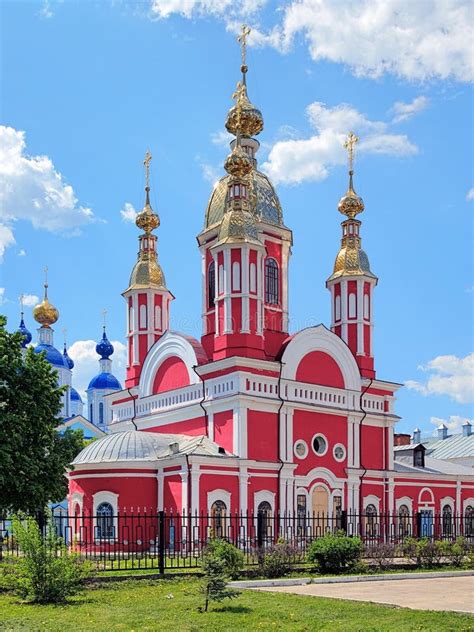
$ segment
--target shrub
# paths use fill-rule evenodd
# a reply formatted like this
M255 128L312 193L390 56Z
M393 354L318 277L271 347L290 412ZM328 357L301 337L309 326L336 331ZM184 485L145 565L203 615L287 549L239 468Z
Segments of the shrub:
M375 561L377 565L380 570L384 570L388 568L393 564L394 559L397 550L394 544L388 543L380 543L372 547L367 547L365 551L366 557L370 559Z
M267 578L274 578L281 577L289 573L292 567L296 551L290 544L283 539L279 539L276 544L271 546L264 551L260 559L260 571L263 576Z
M443 547L445 543L437 540L433 541L426 537L425 537L418 540L413 538L407 538L402 545L401 549L404 556L412 560L419 566L430 568L440 563L443 556Z
M219 602L227 598L231 599L236 597L241 593L227 588L228 575L226 572L224 559L208 549L203 557L201 567L205 574L202 588L205 598L205 602L204 606L201 610L207 613L209 602L214 601Z
M19 559L10 578L10 587L22 597L36 603L60 603L78 592L84 580L90 573L90 566L79 558L76 553L69 553L61 538L56 535L54 528L50 522L46 525L46 533L43 537L37 522L31 518L20 519L16 516L13 520L13 529L23 555Z
M442 556L448 559L450 563L457 567L461 565L469 552L470 546L467 540L460 535L454 542L446 541L440 543L441 552Z
M363 546L359 537L348 537L342 531L334 534L330 533L314 541L310 546L307 555L308 561L317 564L320 571L324 573L340 573L348 570L352 570L361 557Z
M225 572L233 579L237 579L244 564L244 556L243 552L233 545L225 540L221 539L213 539L206 548L204 555L211 555L221 560L224 564Z

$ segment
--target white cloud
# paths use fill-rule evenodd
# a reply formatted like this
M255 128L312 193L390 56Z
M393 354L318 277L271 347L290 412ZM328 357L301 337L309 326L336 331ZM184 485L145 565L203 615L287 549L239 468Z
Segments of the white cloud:
M255 25L249 40L250 45L275 47L279 52L288 53L297 37L304 40L314 61L326 60L347 65L356 76L376 78L388 73L413 81L453 78L462 82L473 81L472 49L473 33L472 2L468 0L438 0L422 1L392 0L360 0L356 2L339 2L324 0L294 0L274 15L283 17L274 27L265 29ZM228 30L235 31L240 30L241 18L251 16L256 22L259 10L267 3L261 0L153 0L151 4L151 17L167 18L175 13L187 18L211 16L223 20Z
M415 155L419 149L404 135L390 133L389 125L382 121L372 121L349 104L341 104L331 108L320 102L314 102L307 107L307 114L311 125L316 133L306 139L279 140L270 150L267 161L261 167L275 183L297 184L309 180L323 180L328 176L330 169L347 161L347 156L343 144L348 131L353 130L362 137L358 147L359 153L383 154L397 156Z
M212 15L218 17L242 17L251 15L257 12L266 4L267 0L152 0L151 7L151 15L160 18L167 18L176 13L181 15L186 18L192 18L198 16Z
M2 261L6 248L16 243L13 233L10 227L0 223L0 262ZM1 207L0 212L1 214Z
M401 101L396 102L391 109L391 113L393 114L393 122L396 123L404 121L414 116L426 108L429 103L429 99L424 96L419 96L409 103L405 103Z
M136 216L137 216L137 212L134 207L131 203L125 202L124 207L120 212L121 215L123 220L127 222L135 222Z
M21 257L26 256L26 251L24 249L20 249L18 253L18 257L19 256Z
M431 417L430 423L436 426L436 428L443 424L446 426L451 433L458 433L462 431L462 427L465 422L469 422L474 425L474 420L457 415L453 415L446 419L435 417Z
M5 292L5 288L1 287L0 288L0 305L1 305L5 302L4 298Z
M468 192L466 196L466 200L469 201L470 201L474 200L474 187L472 187Z
M225 147L229 147L230 142L235 138L233 135L226 131L222 130L211 134L211 142L215 145Z
M44 0L43 4L41 8L38 12L38 15L42 18L47 19L52 18L54 14L50 3L49 0Z
M39 303L39 297L35 295L25 294L23 296L23 305L27 307L31 307Z
M99 373L99 357L95 350L97 341L91 340L78 340L72 344L68 351L75 364L73 371L72 382L73 386L79 391L84 402L88 401L85 393L91 379ZM112 372L123 385L124 381L127 356L126 346L122 342L113 340L112 343L114 347L114 353L111 357L112 363Z
M201 168L204 179L212 185L214 186L222 176L222 173L214 166L204 161L198 156L196 158Z
M25 132L16 130L12 127L0 126L0 222L0 254L10 245L14 243L12 225L17 220L29 220L35 228L41 228L53 232L60 232L72 234L78 234L80 227L95 220L91 209L79 205L72 187L64 182L63 177L55 168L50 158L46 156L29 156L26 152Z
M455 401L466 404L474 402L474 352L462 358L452 355L439 356L430 361L426 366L418 367L422 370L430 373L428 380L424 383L412 380L405 381L405 386L424 395L446 395Z

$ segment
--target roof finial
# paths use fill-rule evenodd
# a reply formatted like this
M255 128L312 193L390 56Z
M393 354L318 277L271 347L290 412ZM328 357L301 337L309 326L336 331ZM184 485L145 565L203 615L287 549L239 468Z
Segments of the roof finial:
M105 333L106 325L106 321L107 311L105 308L102 310L103 324L103 329Z
M344 145L348 152L349 173L350 179L349 186L349 190L353 190L353 185L352 180L353 172L354 148L359 139L351 130L348 135Z
M246 85L246 75L248 68L246 64L246 57L247 39L251 31L250 26L243 24L241 28L242 30L241 34L237 37L237 41L240 43L241 47L242 62L241 66L241 70L243 77L243 84Z
M65 328L63 328L62 331L64 339L64 347L66 350L67 344L67 329Z
M22 293L19 297L21 319L23 319L24 313L24 294Z
M44 298L47 299L48 297L47 293L48 287L48 269L47 265L44 269L45 278L44 287Z
M147 149L143 162L145 169L145 181L146 201L146 205L149 205L150 178L150 163L152 159L151 152Z

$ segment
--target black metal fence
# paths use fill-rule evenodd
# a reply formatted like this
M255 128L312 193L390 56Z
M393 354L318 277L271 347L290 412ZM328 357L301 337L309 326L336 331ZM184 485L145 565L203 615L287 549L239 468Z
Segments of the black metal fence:
M294 563L304 563L309 544L326 534L341 531L350 536L359 536L368 550L387 543L400 544L410 537L452 541L462 535L474 545L474 515L437 515L428 510L412 514L378 514L370 513L358 514L341 511L334 515L318 514L290 514L274 515L264 512L256 514L227 514L223 513L203 514L175 513L162 511L155 514L129 514L69 515L63 512L54 512L52 526L67 548L92 561L98 570L123 570L156 569L161 573L175 569L187 569L198 568L203 550L211 539L223 538L237 546L244 553L246 566L257 565L262 555L281 538L290 544ZM22 554L9 519L0 519L0 559Z

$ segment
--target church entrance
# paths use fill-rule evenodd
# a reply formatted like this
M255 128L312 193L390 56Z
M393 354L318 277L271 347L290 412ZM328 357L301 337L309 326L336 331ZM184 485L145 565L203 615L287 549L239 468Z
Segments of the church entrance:
M312 496L312 511L315 516L326 516L328 512L328 497L329 499L328 491L322 486L318 485L313 489Z

